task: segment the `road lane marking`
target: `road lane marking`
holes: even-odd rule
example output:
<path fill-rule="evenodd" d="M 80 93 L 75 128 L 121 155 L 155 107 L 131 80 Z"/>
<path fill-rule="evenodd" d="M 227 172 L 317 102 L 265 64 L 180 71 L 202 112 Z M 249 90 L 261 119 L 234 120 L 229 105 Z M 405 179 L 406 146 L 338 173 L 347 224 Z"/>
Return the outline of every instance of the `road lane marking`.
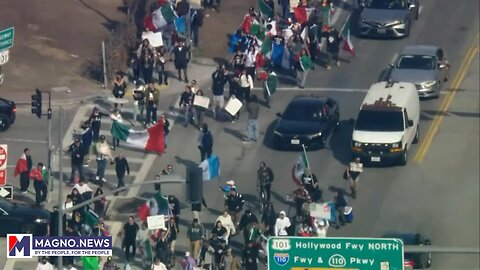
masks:
<path fill-rule="evenodd" d="M 418 150 L 413 159 L 413 161 L 418 163 L 423 160 L 442 122 L 444 116 L 447 111 L 452 103 L 456 93 L 460 87 L 474 58 L 477 55 L 479 47 L 477 46 L 478 34 L 475 42 L 469 49 L 466 54 L 454 79 L 451 85 L 451 89 L 443 100 L 439 109 L 435 115 L 434 119 L 427 132 Z"/>
<path fill-rule="evenodd" d="M 398 53 L 395 53 L 394 56 L 393 55 L 391 62 L 390 60 L 390 64 L 392 64 L 392 66 L 395 62 L 398 56 Z"/>
<path fill-rule="evenodd" d="M 275 90 L 278 91 L 288 91 L 309 92 L 363 92 L 361 93 L 369 91 L 367 90 L 369 89 L 359 88 L 338 88 L 318 87 L 303 88 L 295 87 L 279 87 Z M 252 90 L 263 91 L 263 89 L 258 87 L 256 87 Z"/>
<path fill-rule="evenodd" d="M 420 14 L 418 15 L 421 15 L 423 8 L 423 7 L 424 6 L 420 5 L 418 13 Z"/>
<path fill-rule="evenodd" d="M 2 138 L 3 141 L 18 142 L 31 143 L 46 144 L 47 142 L 48 141 L 42 140 L 38 140 L 22 139 L 6 138 Z"/>

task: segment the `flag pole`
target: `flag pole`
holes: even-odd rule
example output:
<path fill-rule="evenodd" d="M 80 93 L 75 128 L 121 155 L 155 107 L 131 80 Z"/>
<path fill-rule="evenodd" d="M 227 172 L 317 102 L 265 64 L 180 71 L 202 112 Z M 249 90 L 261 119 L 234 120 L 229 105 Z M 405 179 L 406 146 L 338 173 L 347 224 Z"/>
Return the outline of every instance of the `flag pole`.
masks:
<path fill-rule="evenodd" d="M 303 153 L 305 157 L 306 164 L 306 168 L 309 168 L 310 169 L 308 158 L 305 146 L 304 145 L 303 143 L 302 145 Z"/>

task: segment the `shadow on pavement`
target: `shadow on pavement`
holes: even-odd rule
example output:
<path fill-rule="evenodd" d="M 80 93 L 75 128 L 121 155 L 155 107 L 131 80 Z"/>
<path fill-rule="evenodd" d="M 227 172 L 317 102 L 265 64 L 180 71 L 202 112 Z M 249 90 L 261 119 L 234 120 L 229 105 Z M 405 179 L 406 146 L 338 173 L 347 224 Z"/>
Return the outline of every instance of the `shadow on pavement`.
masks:
<path fill-rule="evenodd" d="M 328 144 L 333 154 L 334 158 L 340 162 L 345 165 L 350 161 L 352 156 L 351 151 L 350 143 L 352 139 L 352 134 L 355 122 L 352 118 L 348 120 L 340 120 L 340 126 L 331 136 Z"/>
<path fill-rule="evenodd" d="M 236 130 L 229 128 L 224 128 L 224 132 L 227 134 L 231 135 L 236 138 L 240 140 L 244 140 L 245 137 L 244 134 L 237 130 Z"/>
<path fill-rule="evenodd" d="M 178 156 L 175 156 L 175 160 L 177 164 L 183 165 L 188 168 L 189 167 L 197 167 L 198 165 L 197 163 L 191 160 L 184 159 Z"/>

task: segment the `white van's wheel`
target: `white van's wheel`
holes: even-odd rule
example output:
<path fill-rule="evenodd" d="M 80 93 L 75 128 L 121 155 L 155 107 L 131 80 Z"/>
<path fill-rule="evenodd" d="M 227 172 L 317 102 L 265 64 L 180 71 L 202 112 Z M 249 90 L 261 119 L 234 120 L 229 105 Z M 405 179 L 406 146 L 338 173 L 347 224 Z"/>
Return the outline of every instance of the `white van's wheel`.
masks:
<path fill-rule="evenodd" d="M 414 144 L 418 143 L 419 139 L 419 127 L 417 124 L 417 128 L 416 131 L 415 136 L 412 143 Z"/>
<path fill-rule="evenodd" d="M 405 148 L 404 152 L 401 158 L 399 163 L 401 166 L 405 166 L 407 164 L 408 160 L 408 153 L 406 148 Z"/>

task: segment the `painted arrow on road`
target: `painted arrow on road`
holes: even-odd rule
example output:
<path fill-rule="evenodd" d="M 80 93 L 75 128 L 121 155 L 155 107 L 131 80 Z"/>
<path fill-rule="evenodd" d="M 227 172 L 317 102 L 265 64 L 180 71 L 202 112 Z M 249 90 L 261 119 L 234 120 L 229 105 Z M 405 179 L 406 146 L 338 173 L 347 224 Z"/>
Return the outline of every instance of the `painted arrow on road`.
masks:
<path fill-rule="evenodd" d="M 0 187 L 0 197 L 2 197 L 8 199 L 13 199 L 13 187 L 11 186 L 7 186 L 3 187 Z"/>

